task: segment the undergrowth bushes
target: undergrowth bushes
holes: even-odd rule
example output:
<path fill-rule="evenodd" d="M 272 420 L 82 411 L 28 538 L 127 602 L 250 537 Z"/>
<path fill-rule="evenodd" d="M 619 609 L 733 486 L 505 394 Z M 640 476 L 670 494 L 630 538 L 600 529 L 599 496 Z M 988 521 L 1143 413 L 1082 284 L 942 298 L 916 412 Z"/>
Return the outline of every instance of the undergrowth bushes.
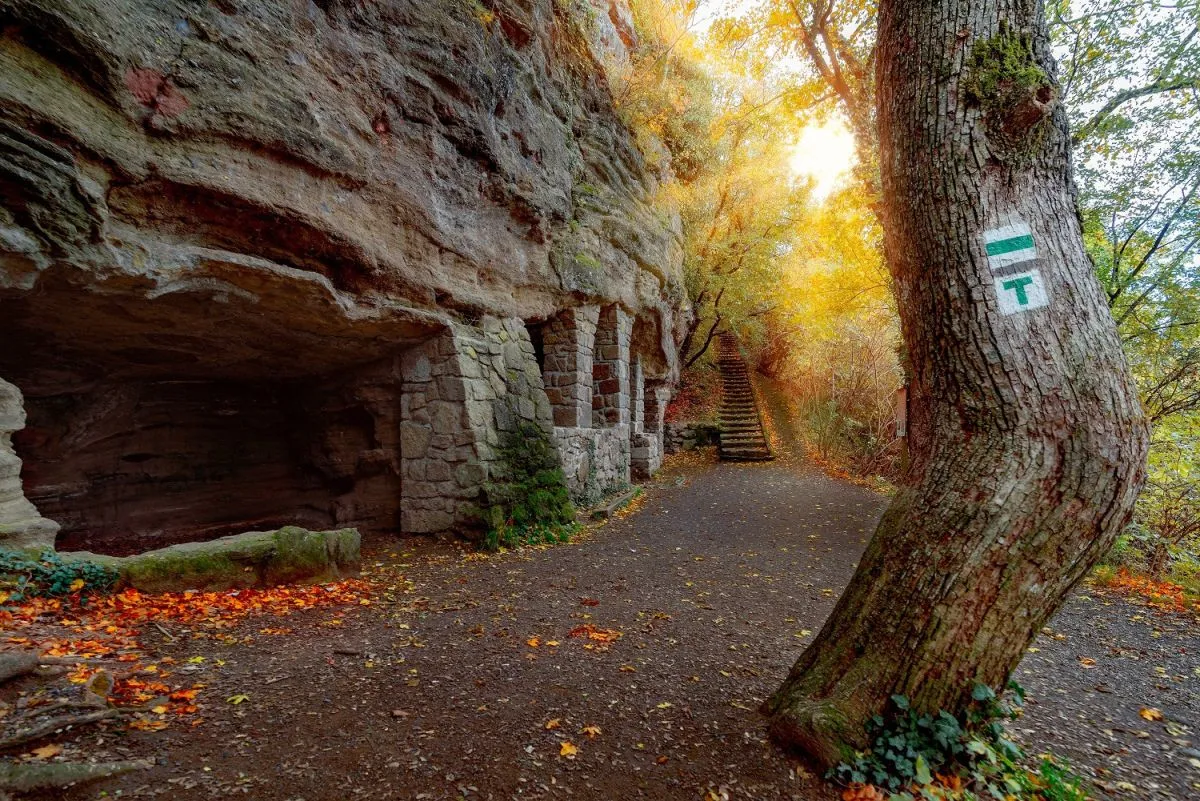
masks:
<path fill-rule="evenodd" d="M 516 430 L 503 435 L 498 450 L 499 460 L 493 467 L 492 477 L 482 488 L 480 514 L 486 528 L 482 543 L 483 549 L 490 550 L 527 544 L 546 544 L 568 541 L 578 527 L 574 507 L 568 496 L 565 479 L 554 444 L 542 427 L 523 421 Z"/>

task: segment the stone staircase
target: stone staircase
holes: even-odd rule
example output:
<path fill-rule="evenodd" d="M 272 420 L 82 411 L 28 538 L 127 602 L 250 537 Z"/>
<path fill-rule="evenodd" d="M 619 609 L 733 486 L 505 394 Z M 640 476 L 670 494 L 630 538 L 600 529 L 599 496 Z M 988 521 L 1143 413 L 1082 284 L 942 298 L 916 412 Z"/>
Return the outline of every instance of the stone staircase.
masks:
<path fill-rule="evenodd" d="M 720 425 L 721 431 L 719 453 L 721 459 L 727 461 L 765 461 L 773 459 L 762 425 L 747 366 L 740 353 L 736 337 L 729 334 L 720 334 L 718 341 L 718 363 L 721 371 L 723 395 L 720 413 Z"/>

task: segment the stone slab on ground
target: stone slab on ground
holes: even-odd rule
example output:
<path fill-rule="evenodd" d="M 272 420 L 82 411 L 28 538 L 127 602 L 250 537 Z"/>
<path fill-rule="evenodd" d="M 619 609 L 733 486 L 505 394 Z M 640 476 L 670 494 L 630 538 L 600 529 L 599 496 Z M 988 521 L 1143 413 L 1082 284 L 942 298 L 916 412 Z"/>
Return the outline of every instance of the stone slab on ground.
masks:
<path fill-rule="evenodd" d="M 642 493 L 641 487 L 632 487 L 620 493 L 588 511 L 587 517 L 593 519 L 609 519 L 619 510 L 625 507 Z"/>
<path fill-rule="evenodd" d="M 203 542 L 185 543 L 126 557 L 116 557 L 84 552 L 61 553 L 63 559 L 94 562 L 115 568 L 120 574 L 120 585 L 148 592 L 233 589 L 295 583 L 321 583 L 358 575 L 361 537 L 355 528 L 315 532 L 290 525 L 275 531 L 248 532 Z"/>

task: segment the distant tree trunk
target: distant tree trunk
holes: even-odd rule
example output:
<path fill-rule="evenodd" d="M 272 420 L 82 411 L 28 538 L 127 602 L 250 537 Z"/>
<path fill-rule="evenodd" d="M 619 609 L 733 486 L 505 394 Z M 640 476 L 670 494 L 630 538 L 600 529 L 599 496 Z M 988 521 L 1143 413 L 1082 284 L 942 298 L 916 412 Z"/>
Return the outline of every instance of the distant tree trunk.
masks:
<path fill-rule="evenodd" d="M 1034 636 L 1109 546 L 1126 521 L 1143 478 L 1148 432 L 1111 317 L 1083 247 L 1070 162 L 1070 139 L 1054 73 L 1040 0 L 880 0 L 876 75 L 886 256 L 892 274 L 923 427 L 908 479 L 886 511 L 849 587 L 817 638 L 766 705 L 774 736 L 830 766 L 865 744 L 864 724 L 896 694 L 907 695 L 916 709 L 962 711 L 976 681 L 1000 690 Z"/>

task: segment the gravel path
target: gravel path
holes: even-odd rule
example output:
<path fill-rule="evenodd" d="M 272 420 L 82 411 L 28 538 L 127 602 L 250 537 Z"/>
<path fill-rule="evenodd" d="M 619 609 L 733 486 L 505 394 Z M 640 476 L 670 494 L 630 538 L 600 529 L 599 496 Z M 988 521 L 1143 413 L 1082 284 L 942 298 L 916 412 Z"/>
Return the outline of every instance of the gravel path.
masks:
<path fill-rule="evenodd" d="M 203 724 L 151 733 L 87 733 L 70 738 L 97 757 L 153 756 L 157 768 L 74 791 L 69 799 L 97 798 L 101 791 L 133 798 L 199 799 L 237 795 L 256 799 L 643 798 L 831 799 L 837 795 L 767 741 L 758 706 L 819 627 L 847 581 L 885 500 L 871 491 L 828 478 L 794 459 L 755 464 L 718 464 L 705 455 L 676 458 L 632 514 L 591 531 L 576 544 L 483 558 L 446 544 L 421 541 L 377 544 L 369 559 L 372 573 L 395 577 L 396 588 L 371 605 L 340 613 L 325 610 L 287 618 L 296 633 L 231 645 L 163 639 L 161 651 L 180 660 L 204 654 L 195 676 L 206 683 Z M 1014 728 L 1034 753 L 1052 748 L 1120 798 L 1200 799 L 1200 761 L 1192 765 L 1200 723 L 1200 639 L 1196 622 L 1154 613 L 1121 600 L 1093 595 L 1073 598 L 1018 670 L 1031 698 L 1027 714 Z M 1138 715 L 1142 707 L 1162 709 L 1164 721 L 1147 721 Z M 235 705 L 222 700 L 240 692 L 250 699 Z M 243 625 L 250 636 L 264 624 L 260 619 Z"/>

